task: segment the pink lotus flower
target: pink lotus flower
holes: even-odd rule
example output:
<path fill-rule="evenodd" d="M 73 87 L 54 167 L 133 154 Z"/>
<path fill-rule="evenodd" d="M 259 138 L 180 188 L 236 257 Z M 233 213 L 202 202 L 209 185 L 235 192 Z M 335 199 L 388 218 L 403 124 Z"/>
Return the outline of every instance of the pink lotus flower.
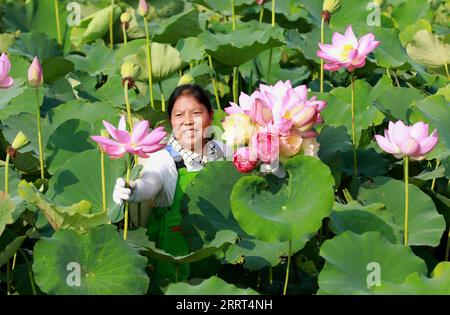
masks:
<path fill-rule="evenodd" d="M 271 163 L 278 159 L 280 150 L 279 147 L 279 135 L 275 133 L 268 131 L 261 131 L 254 134 L 251 140 L 250 146 L 250 150 L 256 155 L 257 155 L 258 159 L 266 163 Z"/>
<path fill-rule="evenodd" d="M 264 4 L 265 0 L 256 0 L 256 2 L 259 6 L 260 5 Z"/>
<path fill-rule="evenodd" d="M 148 14 L 149 8 L 147 2 L 148 1 L 143 0 L 139 0 L 138 13 L 142 16 L 146 16 Z"/>
<path fill-rule="evenodd" d="M 38 87 L 42 86 L 44 80 L 43 79 L 43 72 L 42 67 L 39 61 L 38 57 L 35 57 L 32 63 L 29 68 L 28 73 L 28 79 L 30 86 L 37 88 Z"/>
<path fill-rule="evenodd" d="M 256 168 L 258 160 L 257 157 L 252 150 L 251 151 L 249 147 L 241 147 L 234 153 L 233 158 L 233 162 L 236 168 L 239 172 L 246 173 L 250 172 Z"/>
<path fill-rule="evenodd" d="M 91 136 L 92 139 L 100 145 L 101 149 L 107 153 L 112 159 L 117 159 L 122 157 L 127 153 L 133 154 L 143 158 L 150 157 L 146 155 L 155 152 L 165 147 L 165 144 L 160 144 L 160 142 L 167 134 L 163 127 L 159 127 L 148 133 L 149 126 L 149 122 L 145 120 L 141 121 L 135 125 L 131 133 L 126 131 L 126 127 L 125 116 L 122 115 L 117 129 L 109 123 L 105 121 L 102 122 L 108 132 L 113 139 L 100 136 Z"/>
<path fill-rule="evenodd" d="M 407 126 L 401 121 L 397 121 L 396 123 L 390 122 L 388 128 L 384 133 L 384 137 L 380 135 L 375 135 L 375 138 L 379 146 L 386 152 L 392 154 L 397 158 L 401 158 L 407 156 L 414 160 L 422 160 L 426 157 L 424 155 L 432 150 L 436 146 L 438 139 L 437 130 L 435 129 L 429 137 L 428 134 L 429 125 L 422 122 L 418 122 L 411 126 Z"/>
<path fill-rule="evenodd" d="M 0 57 L 0 88 L 4 88 L 4 89 L 8 88 L 12 86 L 14 82 L 13 78 L 9 76 L 9 73 L 11 68 L 11 64 L 6 54 L 2 53 Z"/>
<path fill-rule="evenodd" d="M 332 45 L 319 43 L 320 50 L 317 52 L 317 56 L 323 59 L 328 63 L 323 66 L 325 70 L 335 71 L 341 68 L 347 68 L 349 72 L 364 66 L 368 54 L 374 50 L 380 43 L 379 41 L 375 41 L 375 36 L 371 33 L 365 35 L 358 40 L 354 34 L 351 25 L 349 25 L 346 30 L 345 35 L 335 32 L 332 38 Z"/>

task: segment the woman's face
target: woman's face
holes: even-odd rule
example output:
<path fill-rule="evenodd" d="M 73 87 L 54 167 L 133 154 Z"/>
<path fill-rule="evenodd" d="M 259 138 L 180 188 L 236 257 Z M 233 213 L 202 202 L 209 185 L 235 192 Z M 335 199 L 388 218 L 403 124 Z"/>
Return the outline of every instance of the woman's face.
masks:
<path fill-rule="evenodd" d="M 205 133 L 205 129 L 211 125 L 213 114 L 208 112 L 207 108 L 193 97 L 188 95 L 181 95 L 176 101 L 173 108 L 170 119 L 175 139 L 185 148 L 194 151 L 202 151 L 206 138 L 204 138 Z"/>

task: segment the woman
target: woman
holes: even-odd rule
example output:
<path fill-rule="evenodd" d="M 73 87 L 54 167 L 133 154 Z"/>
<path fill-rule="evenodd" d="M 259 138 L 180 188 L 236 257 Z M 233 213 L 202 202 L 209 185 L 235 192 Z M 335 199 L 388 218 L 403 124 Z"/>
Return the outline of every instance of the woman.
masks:
<path fill-rule="evenodd" d="M 189 253 L 188 244 L 181 232 L 181 226 L 182 214 L 180 208 L 185 189 L 207 162 L 227 158 L 232 154 L 231 149 L 220 142 L 209 138 L 213 116 L 213 110 L 208 96 L 203 89 L 196 85 L 183 85 L 176 88 L 169 99 L 168 112 L 173 131 L 168 141 L 166 149 L 153 153 L 148 159 L 139 159 L 138 163 L 143 166 L 139 179 L 130 183 L 130 188 L 126 188 L 123 178 L 117 179 L 113 195 L 114 201 L 120 205 L 124 200 L 136 203 L 142 203 L 142 225 L 146 226 L 148 221 L 148 232 L 150 240 L 155 242 L 156 246 L 175 256 L 185 255 Z M 155 269 L 153 279 L 157 278 L 162 282 L 187 279 L 189 275 L 189 265 L 185 264 L 179 266 L 178 271 L 175 265 L 154 260 Z M 155 206 L 150 212 L 148 209 Z M 133 222 L 137 221 L 134 215 Z"/>

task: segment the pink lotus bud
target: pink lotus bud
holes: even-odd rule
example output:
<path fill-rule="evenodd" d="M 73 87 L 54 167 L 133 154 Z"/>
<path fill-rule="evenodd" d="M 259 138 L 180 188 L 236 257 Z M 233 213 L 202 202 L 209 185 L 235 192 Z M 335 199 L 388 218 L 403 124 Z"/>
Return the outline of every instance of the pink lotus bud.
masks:
<path fill-rule="evenodd" d="M 28 79 L 30 86 L 31 86 L 35 88 L 39 87 L 43 85 L 43 71 L 41 65 L 37 56 L 36 56 L 33 61 L 29 68 L 28 73 Z"/>
<path fill-rule="evenodd" d="M 144 0 L 139 0 L 139 5 L 137 10 L 138 10 L 139 15 L 144 16 L 144 17 L 148 14 L 149 8 L 147 2 Z"/>
<path fill-rule="evenodd" d="M 251 147 L 254 151 L 255 147 L 258 154 L 258 158 L 262 161 L 266 163 L 270 163 L 278 159 L 279 155 L 279 135 L 267 131 L 263 131 L 255 134 L 252 139 Z"/>
<path fill-rule="evenodd" d="M 250 172 L 257 167 L 257 157 L 255 153 L 251 151 L 249 147 L 241 147 L 234 153 L 233 158 L 233 162 L 236 168 L 239 172 L 246 173 Z"/>
<path fill-rule="evenodd" d="M 401 120 L 393 124 L 392 120 L 389 124 L 388 129 L 384 131 L 385 136 L 375 135 L 375 138 L 379 146 L 386 152 L 392 154 L 397 158 L 403 158 L 404 156 L 408 156 L 413 160 L 422 160 L 425 158 L 425 154 L 431 151 L 436 145 L 438 141 L 438 136 L 436 128 L 429 137 L 428 132 L 429 126 L 423 122 L 418 122 L 411 126 L 406 126 Z"/>

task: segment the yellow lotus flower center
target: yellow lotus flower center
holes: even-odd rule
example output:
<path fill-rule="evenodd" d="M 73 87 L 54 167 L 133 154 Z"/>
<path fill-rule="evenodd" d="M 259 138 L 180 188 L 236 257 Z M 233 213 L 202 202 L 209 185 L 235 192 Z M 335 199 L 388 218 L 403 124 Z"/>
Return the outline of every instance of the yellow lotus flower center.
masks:
<path fill-rule="evenodd" d="M 349 56 L 351 52 L 354 48 L 351 44 L 347 44 L 343 46 L 342 51 L 340 55 L 341 59 L 344 60 L 348 59 Z"/>

